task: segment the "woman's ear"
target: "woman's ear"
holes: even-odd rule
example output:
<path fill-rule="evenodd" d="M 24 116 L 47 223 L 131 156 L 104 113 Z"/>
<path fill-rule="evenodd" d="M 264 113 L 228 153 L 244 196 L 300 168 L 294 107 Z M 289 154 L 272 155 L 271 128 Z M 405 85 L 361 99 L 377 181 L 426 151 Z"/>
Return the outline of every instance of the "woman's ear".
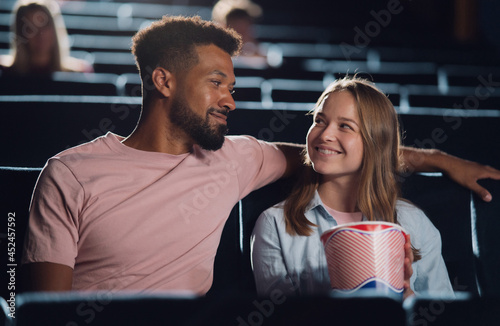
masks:
<path fill-rule="evenodd" d="M 158 67 L 153 71 L 152 76 L 152 81 L 158 91 L 159 92 L 165 97 L 170 97 L 171 95 L 173 83 L 173 74 L 169 71 L 161 67 Z"/>

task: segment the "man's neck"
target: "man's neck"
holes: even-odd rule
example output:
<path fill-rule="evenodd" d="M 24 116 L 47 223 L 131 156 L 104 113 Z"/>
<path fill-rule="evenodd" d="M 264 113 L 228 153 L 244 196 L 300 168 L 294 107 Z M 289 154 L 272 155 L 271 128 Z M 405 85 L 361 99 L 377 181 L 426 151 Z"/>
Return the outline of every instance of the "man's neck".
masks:
<path fill-rule="evenodd" d="M 172 124 L 168 118 L 168 114 L 162 109 L 149 108 L 143 113 L 136 129 L 126 138 L 121 142 L 125 145 L 139 150 L 164 153 L 176 155 L 182 154 L 192 151 L 193 143 L 190 137 L 176 126 Z"/>

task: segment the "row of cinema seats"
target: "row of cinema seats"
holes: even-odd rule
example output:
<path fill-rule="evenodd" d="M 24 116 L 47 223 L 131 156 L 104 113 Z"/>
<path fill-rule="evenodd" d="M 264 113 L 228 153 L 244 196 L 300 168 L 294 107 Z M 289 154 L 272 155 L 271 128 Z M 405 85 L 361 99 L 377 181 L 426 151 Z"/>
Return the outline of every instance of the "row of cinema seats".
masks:
<path fill-rule="evenodd" d="M 303 85 L 309 81 L 319 81 L 328 80 L 331 74 L 340 74 L 360 72 L 370 76 L 375 82 L 386 83 L 432 86 L 430 91 L 418 87 L 408 90 L 416 95 L 432 95 L 428 92 L 438 95 L 459 94 L 471 95 L 471 90 L 449 89 L 447 87 L 462 86 L 476 87 L 481 83 L 476 79 L 481 74 L 492 75 L 494 81 L 499 74 L 497 56 L 492 52 L 474 48 L 465 50 L 417 49 L 409 47 L 401 49 L 374 45 L 369 47 L 357 46 L 354 52 L 346 53 L 346 45 L 339 42 L 351 39 L 346 32 L 314 27 L 292 26 L 256 25 L 257 38 L 262 42 L 259 47 L 259 52 L 268 57 L 268 64 L 244 67 L 240 64 L 236 65 L 237 76 L 261 77 L 265 79 L 300 79 Z M 73 55 L 87 59 L 93 63 L 97 73 L 122 75 L 137 72 L 130 50 L 131 37 L 137 29 L 165 13 L 199 14 L 204 18 L 210 18 L 210 7 L 156 5 L 132 3 L 91 3 L 72 1 L 64 4 L 62 10 L 71 39 Z M 11 3 L 7 1 L 0 4 L 0 54 L 7 54 L 10 40 L 9 32 Z M 331 34 L 335 34 L 339 41 L 333 43 Z M 421 106 L 420 102 L 417 102 L 411 106 Z M 291 96 L 288 101 L 295 101 Z M 306 40 L 302 40 L 306 36 L 310 37 Z"/>
<path fill-rule="evenodd" d="M 88 42 L 89 38 L 82 38 L 82 42 L 89 44 L 95 43 L 96 49 L 105 49 L 128 52 L 130 44 L 126 37 L 121 41 L 111 42 L 99 41 L 108 39 L 104 36 L 121 36 L 130 37 L 140 28 L 159 18 L 164 15 L 198 15 L 205 19 L 211 19 L 211 6 L 155 4 L 140 2 L 129 2 L 125 3 L 115 2 L 72 1 L 61 3 L 61 9 L 67 30 L 72 38 L 74 47 L 85 49 L 92 47 L 82 47 L 77 39 L 81 36 L 87 36 L 96 37 L 94 42 Z M 372 46 L 368 47 L 364 44 L 351 45 L 357 32 L 351 28 L 309 26 L 297 25 L 293 13 L 267 11 L 264 16 L 254 27 L 255 37 L 262 42 L 279 43 L 284 51 L 294 57 L 333 58 L 357 60 L 367 55 Z M 494 58 L 491 54 L 476 46 L 472 47 L 470 51 L 462 52 L 454 50 L 446 51 L 441 51 L 414 49 L 395 49 L 388 46 L 376 46 L 378 55 L 383 60 L 399 60 L 402 56 L 414 61 L 426 61 L 467 64 L 473 62 L 491 63 Z M 15 0 L 5 0 L 0 3 L 0 32 L 4 33 L 8 32 L 11 21 L 10 14 Z M 395 30 L 387 30 L 369 43 L 374 43 L 399 32 Z M 2 34 L 0 48 L 6 48 L 7 40 Z M 397 37 L 403 37 L 407 36 L 406 32 L 401 32 Z M 296 43 L 304 43 L 304 47 L 293 46 Z"/>
<path fill-rule="evenodd" d="M 43 96 L 0 96 L 0 147 L 4 155 L 0 156 L 0 165 L 6 166 L 39 167 L 43 166 L 49 157 L 67 148 L 93 139 L 110 131 L 126 136 L 134 129 L 140 114 L 141 100 L 137 97 L 77 96 L 49 95 Z M 422 113 L 415 110 L 407 113 L 396 107 L 401 111 L 399 116 L 405 145 L 423 148 L 437 148 L 457 156 L 497 167 L 500 160 L 500 152 L 494 149 L 498 147 L 500 114 L 498 110 L 446 110 Z M 311 116 L 305 114 L 313 107 L 312 103 L 273 103 L 271 108 L 264 106 L 262 102 L 236 101 L 237 109 L 229 115 L 229 134 L 248 134 L 264 140 L 303 143 L 311 121 Z"/>
<path fill-rule="evenodd" d="M 61 3 L 61 10 L 68 33 L 77 37 L 89 35 L 98 37 L 97 44 L 102 36 L 131 36 L 139 29 L 152 21 L 160 18 L 164 15 L 186 15 L 190 16 L 197 15 L 204 19 L 211 19 L 211 6 L 159 4 L 161 3 L 129 2 L 125 3 L 113 2 L 102 2 L 72 1 Z M 294 24 L 280 25 L 273 20 L 273 24 L 255 24 L 255 36 L 260 40 L 287 40 L 307 42 L 329 42 L 334 37 L 341 35 L 340 31 L 312 26 L 293 27 Z M 8 32 L 11 21 L 10 14 L 14 4 L 14 0 L 5 0 L 0 5 L 0 32 Z M 267 17 L 273 16 L 273 12 L 266 12 Z M 124 49 L 116 47 L 115 51 Z M 110 43 L 107 48 L 114 46 Z"/>
<path fill-rule="evenodd" d="M 478 49 L 457 50 L 397 49 L 379 46 L 358 47 L 347 56 L 345 44 L 331 41 L 339 36 L 339 31 L 288 26 L 256 25 L 257 38 L 262 40 L 258 50 L 267 57 L 267 62 L 247 65 L 243 60 L 235 60 L 235 72 L 237 77 L 237 91 L 234 98 L 240 102 L 251 102 L 260 101 L 263 108 L 272 108 L 281 103 L 314 103 L 329 82 L 348 73 L 358 73 L 376 82 L 402 112 L 424 114 L 439 108 L 438 113 L 444 115 L 444 111 L 451 109 L 486 110 L 485 116 L 497 117 L 500 106 L 500 93 L 496 90 L 500 74 L 496 54 Z M 74 1 L 64 4 L 62 10 L 71 39 L 74 56 L 87 59 L 94 64 L 95 74 L 55 73 L 51 79 L 38 80 L 31 78 L 29 82 L 0 77 L 0 95 L 86 95 L 139 97 L 141 92 L 140 82 L 130 49 L 130 38 L 137 29 L 163 13 L 199 14 L 204 18 L 209 18 L 210 10 L 206 7 L 127 3 L 92 3 Z M 4 2 L 0 7 L 0 54 L 6 54 L 8 46 L 11 3 Z"/>
<path fill-rule="evenodd" d="M 331 296 L 294 298 L 280 293 L 267 297 L 257 297 L 250 265 L 249 238 L 256 219 L 262 210 L 283 199 L 293 180 L 282 180 L 253 192 L 235 206 L 225 226 L 215 262 L 215 275 L 213 287 L 205 297 L 197 298 L 185 293 L 137 294 L 108 292 L 63 294 L 59 295 L 21 293 L 2 287 L 0 302 L 6 315 L 14 313 L 14 319 L 0 315 L 0 320 L 5 317 L 8 325 L 108 325 L 112 324 L 145 325 L 298 325 L 323 324 L 331 320 L 341 324 L 358 324 L 362 323 L 390 325 L 495 325 L 499 318 L 500 290 L 498 250 L 500 246 L 500 239 L 497 235 L 500 224 L 500 181 L 487 180 L 480 182 L 492 192 L 494 201 L 486 203 L 440 174 L 412 174 L 402 178 L 404 196 L 422 208 L 440 231 L 443 243 L 443 254 L 453 286 L 457 293 L 457 298 L 423 296 L 401 303 L 397 299 L 373 294 L 358 295 L 345 297 L 336 295 Z M 15 216 L 16 228 L 15 244 L 17 249 L 14 263 L 19 264 L 31 192 L 41 169 L 0 167 L 0 207 L 4 216 Z M 15 269 L 17 275 L 13 280 L 10 274 L 2 273 L 0 284 L 15 283 L 16 289 L 23 288 L 18 265 Z M 2 262 L 8 261 L 6 229 L 6 222 L 0 228 Z M 12 300 L 14 296 L 11 292 L 15 292 L 15 305 Z"/>
<path fill-rule="evenodd" d="M 455 298 L 439 298 L 424 296 L 408 300 L 403 304 L 391 298 L 366 294 L 347 297 L 338 296 L 306 297 L 290 297 L 279 295 L 272 298 L 261 298 L 248 294 L 242 294 L 213 298 L 194 298 L 189 296 L 172 294 L 148 295 L 125 295 L 102 292 L 98 293 L 68 295 L 56 294 L 19 295 L 16 311 L 15 320 L 6 318 L 6 324 L 0 321 L 0 325 L 15 326 L 50 326 L 85 325 L 89 324 L 97 326 L 112 325 L 178 325 L 182 326 L 243 325 L 269 325 L 273 326 L 294 325 L 364 325 L 409 326 L 417 325 L 464 326 L 476 325 L 481 326 L 497 325 L 499 315 L 495 308 L 500 302 L 497 298 L 479 298 L 462 293 Z"/>
<path fill-rule="evenodd" d="M 394 106 L 406 113 L 414 111 L 418 114 L 425 114 L 437 108 L 443 110 L 490 111 L 481 113 L 488 116 L 500 116 L 500 93 L 497 89 L 497 76 L 500 76 L 500 70 L 496 71 L 496 75 L 490 72 L 485 67 L 484 74 L 479 74 L 474 77 L 468 76 L 463 82 L 469 82 L 469 86 L 450 86 L 447 81 L 434 85 L 400 84 L 392 82 L 385 82 L 383 76 L 376 81 L 376 85 L 387 94 Z M 68 95 L 107 96 L 111 97 L 120 96 L 130 97 L 132 102 L 141 96 L 141 80 L 137 73 L 125 73 L 120 75 L 111 73 L 84 73 L 56 72 L 49 78 L 17 78 L 2 76 L 0 71 L 0 101 L 5 102 L 12 101 L 10 95 Z M 284 78 L 272 78 L 266 79 L 258 75 L 237 77 L 236 93 L 234 97 L 237 102 L 261 102 L 263 106 L 270 108 L 274 107 L 275 103 L 306 103 L 311 108 L 327 85 L 335 79 L 344 76 L 339 67 L 335 73 L 329 73 L 326 65 L 326 73 L 317 80 L 288 79 Z M 373 79 L 372 74 L 360 72 L 359 76 Z M 314 68 L 322 72 L 323 66 L 319 65 Z"/>

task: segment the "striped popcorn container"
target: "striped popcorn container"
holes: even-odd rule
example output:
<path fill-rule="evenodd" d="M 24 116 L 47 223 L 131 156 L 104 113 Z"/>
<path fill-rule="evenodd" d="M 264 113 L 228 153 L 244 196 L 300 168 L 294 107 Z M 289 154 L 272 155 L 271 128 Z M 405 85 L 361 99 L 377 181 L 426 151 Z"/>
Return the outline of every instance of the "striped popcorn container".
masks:
<path fill-rule="evenodd" d="M 396 224 L 385 222 L 363 222 L 340 225 L 323 233 L 321 239 L 325 250 L 332 290 L 344 293 L 351 293 L 363 289 L 375 290 L 383 294 L 394 293 L 402 296 L 404 280 L 404 257 L 405 232 L 402 227 Z"/>

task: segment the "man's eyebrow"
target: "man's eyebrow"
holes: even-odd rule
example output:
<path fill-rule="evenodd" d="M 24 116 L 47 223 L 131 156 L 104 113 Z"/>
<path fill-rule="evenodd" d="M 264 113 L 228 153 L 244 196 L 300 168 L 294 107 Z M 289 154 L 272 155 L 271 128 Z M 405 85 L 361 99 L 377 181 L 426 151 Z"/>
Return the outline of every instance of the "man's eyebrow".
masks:
<path fill-rule="evenodd" d="M 209 73 L 210 74 L 214 74 L 219 75 L 225 78 L 227 78 L 227 75 L 223 72 L 219 70 L 214 70 Z"/>
<path fill-rule="evenodd" d="M 222 77 L 226 79 L 228 79 L 228 75 L 223 72 L 219 70 L 215 70 L 211 72 L 210 71 L 209 75 L 217 75 Z M 232 86 L 233 86 L 237 83 L 236 82 L 236 81 L 233 82 L 229 84 Z"/>

